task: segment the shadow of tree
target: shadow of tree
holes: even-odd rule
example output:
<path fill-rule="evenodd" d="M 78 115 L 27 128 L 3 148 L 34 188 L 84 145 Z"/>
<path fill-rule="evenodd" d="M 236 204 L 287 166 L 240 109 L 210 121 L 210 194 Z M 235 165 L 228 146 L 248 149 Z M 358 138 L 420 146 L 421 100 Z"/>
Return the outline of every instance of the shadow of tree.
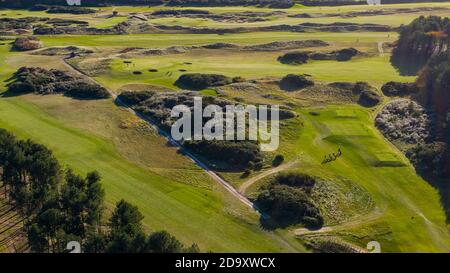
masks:
<path fill-rule="evenodd" d="M 450 183 L 448 179 L 442 178 L 440 179 L 434 178 L 427 176 L 422 175 L 422 179 L 423 178 L 431 185 L 436 189 L 437 189 L 440 196 L 440 201 L 446 215 L 446 223 L 450 225 Z"/>
<path fill-rule="evenodd" d="M 428 60 L 428 58 L 416 56 L 412 56 L 408 54 L 405 55 L 393 54 L 390 59 L 390 61 L 394 68 L 398 71 L 401 76 L 416 76 L 419 71 L 425 66 Z"/>

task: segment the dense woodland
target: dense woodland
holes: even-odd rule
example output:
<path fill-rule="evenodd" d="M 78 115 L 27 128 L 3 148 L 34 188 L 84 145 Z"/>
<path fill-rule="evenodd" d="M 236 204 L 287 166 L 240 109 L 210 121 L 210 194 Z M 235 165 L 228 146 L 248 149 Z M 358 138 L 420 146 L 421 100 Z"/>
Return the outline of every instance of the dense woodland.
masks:
<path fill-rule="evenodd" d="M 426 109 L 432 113 L 434 118 L 435 130 L 429 141 L 409 150 L 407 154 L 422 175 L 438 178 L 448 178 L 450 174 L 450 157 L 448 146 L 450 139 L 449 115 L 450 109 L 450 19 L 434 16 L 418 18 L 408 25 L 402 28 L 399 39 L 393 53 L 392 62 L 400 71 L 404 71 L 405 67 L 415 67 L 413 71 L 405 71 L 410 74 L 418 73 L 418 81 L 413 85 L 405 85 L 393 83 L 386 84 L 383 88 L 384 93 L 411 94 Z"/>
<path fill-rule="evenodd" d="M 84 177 L 77 175 L 70 169 L 64 169 L 49 149 L 30 140 L 20 140 L 5 130 L 0 129 L 0 166 L 2 170 L 1 176 L 5 193 L 5 197 L 16 208 L 23 217 L 24 227 L 27 233 L 30 250 L 34 252 L 47 252 L 58 253 L 67 251 L 66 246 L 69 241 L 77 241 L 81 243 L 83 252 L 101 253 L 105 252 L 118 253 L 135 253 L 200 252 L 195 244 L 190 247 L 186 247 L 170 234 L 164 231 L 146 234 L 141 222 L 143 218 L 137 207 L 123 200 L 118 202 L 107 223 L 104 223 L 105 211 L 104 197 L 105 193 L 102 187 L 100 174 L 94 171 L 89 173 Z"/>
<path fill-rule="evenodd" d="M 280 173 L 261 193 L 260 193 L 255 202 L 258 207 L 270 216 L 265 222 L 266 226 L 271 228 L 282 227 L 298 224 L 302 224 L 310 228 L 319 228 L 325 223 L 320 211 L 313 202 L 310 197 L 311 190 L 315 186 L 316 182 L 315 178 L 305 174 L 293 172 Z"/>
<path fill-rule="evenodd" d="M 47 70 L 42 68 L 28 67 L 22 67 L 15 73 L 13 82 L 8 85 L 8 95 L 19 95 L 27 93 L 46 94 L 63 94 L 67 96 L 82 99 L 100 99 L 109 98 L 110 96 L 107 90 L 103 87 L 90 81 L 72 76 L 63 71 L 57 70 Z"/>

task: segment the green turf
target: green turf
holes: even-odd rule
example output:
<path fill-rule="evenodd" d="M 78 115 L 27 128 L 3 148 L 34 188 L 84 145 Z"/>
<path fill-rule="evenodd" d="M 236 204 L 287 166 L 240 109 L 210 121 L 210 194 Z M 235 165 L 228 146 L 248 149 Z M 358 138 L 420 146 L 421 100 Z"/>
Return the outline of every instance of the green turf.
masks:
<path fill-rule="evenodd" d="M 239 33 L 219 35 L 217 34 L 138 34 L 116 35 L 74 35 L 40 36 L 46 47 L 57 46 L 67 46 L 72 45 L 102 47 L 165 47 L 173 45 L 197 45 L 221 42 L 248 44 L 270 43 L 276 41 L 302 40 L 311 39 L 321 39 L 328 42 L 345 42 L 351 44 L 357 41 L 362 44 L 367 43 L 375 43 L 381 40 L 385 41 L 394 41 L 397 36 L 395 32 L 358 32 L 356 36 L 355 33 L 331 33 L 327 32 L 313 33 L 273 32 L 253 32 L 249 33 Z"/>
<path fill-rule="evenodd" d="M 450 234 L 438 192 L 417 175 L 407 159 L 373 127 L 373 111 L 354 105 L 325 105 L 321 108 L 301 108 L 298 112 L 300 117 L 285 122 L 281 135 L 281 146 L 277 152 L 285 156 L 286 161 L 300 159 L 295 167 L 304 172 L 338 181 L 342 178 L 351 181 L 369 193 L 377 207 L 366 216 L 376 215 L 368 220 L 363 216 L 352 220 L 356 224 L 338 235 L 363 246 L 369 240 L 379 240 L 382 244 L 382 251 L 425 252 L 450 252 Z M 122 197 L 138 205 L 145 216 L 145 224 L 153 229 L 166 229 L 187 243 L 197 242 L 202 249 L 217 251 L 292 251 L 292 234 L 288 229 L 271 233 L 262 231 L 256 224 L 256 217 L 243 219 L 233 214 L 227 206 L 231 199 L 235 207 L 240 205 L 227 194 L 219 190 L 209 190 L 182 184 L 125 160 L 110 139 L 77 127 L 20 97 L 0 99 L 0 126 L 8 129 L 23 137 L 29 137 L 50 147 L 61 161 L 83 173 L 95 168 L 103 174 L 109 206 Z M 103 52 L 130 47 L 165 47 L 173 45 L 196 45 L 220 42 L 251 44 L 308 39 L 321 39 L 331 43 L 330 48 L 356 47 L 372 54 L 367 57 L 360 57 L 348 62 L 315 61 L 299 66 L 282 65 L 275 60 L 279 53 L 208 51 L 130 59 L 135 65 L 127 68 L 120 59 L 113 60 L 110 69 L 97 77 L 100 82 L 116 90 L 124 84 L 145 83 L 173 87 L 173 83 L 181 73 L 178 69 L 185 69 L 189 72 L 218 73 L 230 76 L 242 76 L 250 79 L 271 76 L 279 77 L 288 73 L 308 73 L 317 81 L 366 81 L 377 86 L 389 81 L 413 81 L 414 77 L 401 77 L 389 63 L 389 54 L 379 56 L 377 42 L 394 42 L 398 35 L 394 33 L 325 33 L 259 32 L 221 35 L 209 34 L 157 34 L 81 36 L 73 35 L 41 37 L 47 47 L 74 45 L 92 47 Z M 37 65 L 46 58 L 27 59 L 26 55 L 7 53 L 8 46 L 0 46 L 0 65 L 5 68 L 0 73 L 1 80 L 9 77 L 16 67 L 24 63 Z M 339 19 L 339 21 L 374 22 L 395 25 L 413 18 L 408 14 L 402 18 L 398 16 L 380 16 Z M 286 12 L 332 12 L 378 8 L 365 6 L 308 8 L 297 6 Z M 254 11 L 254 7 L 221 7 L 208 9 L 213 12 Z M 88 19 L 93 26 L 108 27 L 120 19 Z M 162 20 L 178 20 L 174 24 L 194 24 L 220 25 L 220 23 L 171 18 Z M 331 163 L 322 164 L 324 156 L 336 152 L 340 147 L 343 155 Z M 150 11 L 154 8 L 118 7 L 119 12 Z M 412 5 L 381 6 L 391 8 L 429 6 L 436 4 L 421 3 Z M 4 11 L 13 17 L 31 15 L 25 11 Z M 5 55 L 10 56 L 7 67 L 3 61 Z M 158 68 L 158 73 L 146 72 L 151 68 Z M 143 71 L 143 75 L 132 75 L 135 70 Z M 213 90 L 204 90 L 204 94 L 214 95 Z M 233 173 L 227 176 L 233 180 L 239 174 Z M 104 13 L 111 13 L 111 8 L 103 8 Z M 288 22 L 303 22 L 301 19 Z M 190 67 L 184 62 L 193 62 Z M 449 2 L 441 5 L 450 7 Z M 87 17 L 72 16 L 79 19 Z M 279 23 L 274 19 L 271 24 Z M 319 22 L 327 22 L 328 18 Z"/>
<path fill-rule="evenodd" d="M 265 54 L 249 53 L 210 52 L 200 53 L 190 53 L 178 55 L 155 56 L 136 59 L 131 59 L 133 66 L 128 66 L 120 59 L 114 60 L 111 64 L 111 69 L 98 77 L 99 81 L 115 90 L 130 82 L 160 85 L 173 88 L 173 84 L 179 76 L 185 73 L 218 73 L 233 77 L 239 76 L 249 79 L 256 79 L 271 76 L 281 77 L 288 74 L 297 74 L 306 73 L 311 75 L 314 80 L 327 82 L 346 81 L 350 82 L 359 81 L 365 81 L 379 87 L 387 81 L 412 81 L 413 77 L 401 77 L 390 63 L 388 56 L 379 56 L 364 58 L 360 58 L 347 62 L 325 61 L 315 61 L 302 65 L 296 66 L 281 64 L 276 60 L 280 53 L 269 53 Z M 147 72 L 150 68 L 158 69 L 157 73 Z M 143 71 L 142 75 L 134 75 L 133 71 Z M 180 73 L 180 68 L 187 71 Z M 186 61 L 193 65 L 185 65 Z"/>
<path fill-rule="evenodd" d="M 376 161 L 381 160 L 407 162 L 402 154 L 394 148 L 391 144 L 387 143 L 373 127 L 373 122 L 367 110 L 357 106 L 330 106 L 325 109 L 302 109 L 300 113 L 304 123 L 304 127 L 297 136 L 285 137 L 290 153 L 303 153 L 302 162 L 298 168 L 303 172 L 307 172 L 326 177 L 333 176 L 343 177 L 352 181 L 367 190 L 375 201 L 378 210 L 382 212 L 381 216 L 376 218 L 377 223 L 383 222 L 391 231 L 389 240 L 383 240 L 382 251 L 427 252 L 450 252 L 450 237 L 444 212 L 439 202 L 440 198 L 437 190 L 416 175 L 414 169 L 409 165 L 379 168 L 375 166 Z M 335 127 L 341 123 L 346 123 L 350 121 L 340 119 L 335 116 L 336 111 L 353 112 L 357 118 L 350 120 L 351 124 L 366 128 L 364 136 L 355 134 L 349 126 L 341 127 Z M 335 161 L 321 165 L 324 155 L 337 151 L 339 147 L 342 151 L 342 156 Z M 338 135 L 330 135 L 328 128 L 333 128 Z M 321 114 L 314 116 L 310 115 L 311 110 Z M 371 224 L 363 221 L 358 225 Z M 364 238 L 358 242 L 364 242 Z"/>
<path fill-rule="evenodd" d="M 85 173 L 94 169 L 100 172 L 103 177 L 103 184 L 106 190 L 108 203 L 110 207 L 119 199 L 123 198 L 137 205 L 145 217 L 144 223 L 153 230 L 165 229 L 172 233 L 186 243 L 197 242 L 203 251 L 211 250 L 216 252 L 225 251 L 251 252 L 274 251 L 292 251 L 292 247 L 287 245 L 276 236 L 260 229 L 256 223 L 256 214 L 253 221 L 246 222 L 227 212 L 230 209 L 225 207 L 225 199 L 231 199 L 237 206 L 242 206 L 236 199 L 232 199 L 226 191 L 213 191 L 175 182 L 133 164 L 121 157 L 114 146 L 109 140 L 75 128 L 48 114 L 41 109 L 19 97 L 11 98 L 0 98 L 0 127 L 4 128 L 13 132 L 21 138 L 30 138 L 49 147 L 63 164 L 74 168 L 77 172 Z M 0 77 L 2 81 L 10 77 L 14 70 L 13 66 L 0 71 Z M 10 47 L 0 46 L 0 66 L 5 67 L 4 59 Z"/>

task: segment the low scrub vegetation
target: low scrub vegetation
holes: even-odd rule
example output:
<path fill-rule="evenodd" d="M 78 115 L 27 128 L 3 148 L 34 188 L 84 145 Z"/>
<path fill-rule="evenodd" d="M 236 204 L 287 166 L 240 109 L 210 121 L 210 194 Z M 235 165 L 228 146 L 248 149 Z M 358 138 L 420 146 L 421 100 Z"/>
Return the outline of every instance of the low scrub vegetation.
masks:
<path fill-rule="evenodd" d="M 67 14 L 87 14 L 96 13 L 96 10 L 94 9 L 84 7 L 72 6 L 56 6 L 40 5 L 36 5 L 31 8 L 31 10 L 33 10 L 46 11 L 47 13 L 54 14 L 66 13 Z"/>
<path fill-rule="evenodd" d="M 26 51 L 35 50 L 43 47 L 43 43 L 36 37 L 21 37 L 23 38 L 18 38 L 14 41 L 13 46 L 13 50 L 20 51 Z"/>
<path fill-rule="evenodd" d="M 217 168 L 224 169 L 236 169 L 241 170 L 247 168 L 258 168 L 262 163 L 263 155 L 257 142 L 253 141 L 190 141 L 185 140 L 182 144 L 194 153 L 203 157 L 208 160 L 210 164 Z M 174 106 L 179 105 L 184 105 L 189 107 L 193 112 L 194 97 L 200 95 L 196 92 L 175 92 L 159 93 L 150 91 L 134 92 L 124 91 L 117 97 L 120 101 L 127 104 L 140 113 L 148 117 L 166 131 L 170 131 L 172 126 L 177 119 L 171 118 L 171 111 Z M 209 96 L 202 96 L 203 100 L 203 107 L 213 104 L 217 105 L 222 108 L 224 113 L 226 111 L 225 106 L 234 104 L 235 103 L 220 98 Z M 202 118 L 203 126 L 210 118 Z"/>
<path fill-rule="evenodd" d="M 279 57 L 278 56 L 278 61 L 284 64 L 294 65 L 298 65 L 307 63 L 309 59 L 314 60 L 334 60 L 342 62 L 346 61 L 350 61 L 354 57 L 361 53 L 354 48 L 344 48 L 344 49 L 328 52 L 307 52 L 297 51 L 289 52 Z"/>
<path fill-rule="evenodd" d="M 314 204 L 309 196 L 311 190 L 315 184 L 315 178 L 304 174 L 291 172 L 293 173 L 283 173 L 277 176 L 258 196 L 255 203 L 262 211 L 268 214 L 267 225 L 274 227 L 286 227 L 291 225 L 302 224 L 310 228 L 319 228 L 323 225 L 324 221 L 319 209 Z"/>
<path fill-rule="evenodd" d="M 200 90 L 205 89 L 209 87 L 221 86 L 226 85 L 232 83 L 232 79 L 223 75 L 215 74 L 207 74 L 193 73 L 191 74 L 187 74 L 181 75 L 175 83 L 178 87 L 185 89 L 192 90 Z"/>
<path fill-rule="evenodd" d="M 384 84 L 381 89 L 384 95 L 391 97 L 399 96 L 399 97 L 411 95 L 417 93 L 418 91 L 417 85 L 414 83 L 407 83 L 393 82 L 389 82 L 385 84 Z"/>
<path fill-rule="evenodd" d="M 359 51 L 353 48 L 347 48 L 343 49 L 326 53 L 310 53 L 308 57 L 314 60 L 329 60 L 344 61 L 348 61 L 352 59 L 352 58 L 360 53 Z"/>
<path fill-rule="evenodd" d="M 289 91 L 297 91 L 307 87 L 315 85 L 314 84 L 314 82 L 308 79 L 303 75 L 288 74 L 280 80 L 279 86 L 282 90 Z"/>
<path fill-rule="evenodd" d="M 307 63 L 309 56 L 307 52 L 302 52 L 296 51 L 294 52 L 289 52 L 279 57 L 278 56 L 278 61 L 284 64 L 297 65 Z"/>
<path fill-rule="evenodd" d="M 257 169 L 262 164 L 263 156 L 259 146 L 256 142 L 250 141 L 209 141 L 203 140 L 201 141 L 185 141 L 184 146 L 195 153 L 200 155 L 206 158 L 210 161 L 220 161 L 226 163 L 230 167 L 234 169 L 254 168 Z"/>
<path fill-rule="evenodd" d="M 15 80 L 8 85 L 8 95 L 18 95 L 26 93 L 47 94 L 63 94 L 71 97 L 83 99 L 102 99 L 110 97 L 110 95 L 104 87 L 85 80 L 80 78 L 72 77 L 63 71 L 57 70 L 47 70 L 42 68 L 22 67 L 15 74 Z"/>
<path fill-rule="evenodd" d="M 423 143 L 431 137 L 431 120 L 423 107 L 412 101 L 403 101 L 393 102 L 385 106 L 380 113 L 376 116 L 375 124 L 382 133 L 391 141 L 398 141 L 411 144 L 416 144 Z"/>

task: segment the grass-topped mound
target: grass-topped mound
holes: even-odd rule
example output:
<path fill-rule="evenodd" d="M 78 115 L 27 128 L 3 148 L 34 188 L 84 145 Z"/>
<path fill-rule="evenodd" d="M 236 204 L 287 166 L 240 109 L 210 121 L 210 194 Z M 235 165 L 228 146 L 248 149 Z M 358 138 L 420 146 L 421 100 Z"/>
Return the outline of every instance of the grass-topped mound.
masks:
<path fill-rule="evenodd" d="M 282 173 L 275 178 L 258 196 L 255 203 L 262 211 L 268 214 L 269 218 L 264 221 L 267 226 L 272 227 L 286 227 L 291 225 L 302 224 L 311 228 L 319 228 L 323 225 L 324 221 L 320 211 L 312 201 L 310 197 L 310 193 L 315 184 L 315 178 L 301 173 Z"/>
<path fill-rule="evenodd" d="M 84 14 L 91 14 L 96 13 L 96 10 L 94 9 L 84 7 L 74 6 L 55 6 L 38 4 L 30 8 L 31 10 L 38 11 L 45 11 L 50 14 L 77 14 L 75 15 Z"/>
<path fill-rule="evenodd" d="M 278 61 L 284 64 L 297 65 L 303 64 L 307 62 L 309 58 L 309 54 L 306 52 L 302 52 L 296 51 L 294 52 L 289 52 L 279 57 L 278 56 Z"/>
<path fill-rule="evenodd" d="M 414 94 L 418 92 L 418 89 L 415 83 L 407 83 L 395 82 L 391 81 L 383 85 L 381 89 L 384 95 L 391 97 L 401 96 L 405 96 Z"/>
<path fill-rule="evenodd" d="M 226 76 L 217 74 L 209 74 L 193 73 L 191 74 L 185 74 L 181 75 L 175 83 L 179 87 L 184 89 L 193 90 L 200 90 L 205 89 L 209 87 L 221 86 L 226 85 L 232 83 L 232 79 Z"/>
<path fill-rule="evenodd" d="M 32 37 L 26 37 L 18 38 L 14 41 L 13 46 L 13 50 L 20 51 L 26 51 L 35 50 L 43 47 L 43 43 L 36 37 L 30 36 Z"/>
<path fill-rule="evenodd" d="M 291 74 L 287 75 L 281 79 L 279 85 L 280 89 L 287 91 L 297 91 L 307 87 L 315 85 L 314 84 L 314 82 L 308 79 L 303 75 L 300 75 Z"/>
<path fill-rule="evenodd" d="M 14 74 L 14 81 L 8 85 L 8 95 L 18 95 L 27 93 L 46 94 L 55 94 L 60 93 L 72 97 L 82 99 L 102 99 L 110 97 L 110 95 L 106 89 L 99 85 L 83 79 L 74 77 L 63 71 L 57 70 L 48 70 L 36 67 L 22 67 Z"/>
<path fill-rule="evenodd" d="M 283 64 L 298 65 L 307 63 L 309 59 L 314 60 L 335 60 L 341 62 L 349 61 L 360 53 L 357 49 L 353 48 L 345 48 L 343 49 L 337 50 L 329 52 L 310 52 L 294 51 L 286 53 L 278 58 L 278 61 Z"/>
<path fill-rule="evenodd" d="M 263 158 L 263 155 L 259 146 L 256 142 L 252 141 L 209 141 L 203 140 L 201 141 L 186 141 L 183 143 L 186 148 L 207 159 L 215 167 L 219 169 L 236 169 L 241 170 L 245 168 L 257 168 L 254 166 L 261 166 Z M 226 163 L 225 167 L 219 163 Z M 217 162 L 219 164 L 213 164 Z"/>

